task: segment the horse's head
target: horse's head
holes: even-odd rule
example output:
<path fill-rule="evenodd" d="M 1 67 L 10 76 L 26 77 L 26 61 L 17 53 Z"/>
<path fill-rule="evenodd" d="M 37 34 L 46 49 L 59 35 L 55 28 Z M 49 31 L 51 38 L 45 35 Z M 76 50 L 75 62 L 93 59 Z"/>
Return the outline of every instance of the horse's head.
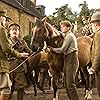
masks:
<path fill-rule="evenodd" d="M 35 48 L 39 47 L 43 48 L 44 42 L 45 40 L 47 43 L 47 45 L 55 47 L 58 47 L 59 46 L 58 41 L 61 45 L 61 42 L 62 38 L 61 40 L 62 37 L 56 28 L 55 28 L 49 23 L 44 20 L 46 19 L 39 20 L 41 19 L 38 19 L 35 24 L 35 27 L 33 29 L 33 35 L 31 41 L 31 46 L 33 46 L 34 44 Z"/>
<path fill-rule="evenodd" d="M 43 43 L 46 39 L 47 38 L 45 33 L 46 33 L 45 27 L 44 26 L 44 22 L 40 19 L 38 19 L 35 23 L 34 28 L 33 26 L 32 33 L 31 44 L 30 45 L 32 49 L 37 49 L 38 47 L 42 48 L 43 47 Z"/>

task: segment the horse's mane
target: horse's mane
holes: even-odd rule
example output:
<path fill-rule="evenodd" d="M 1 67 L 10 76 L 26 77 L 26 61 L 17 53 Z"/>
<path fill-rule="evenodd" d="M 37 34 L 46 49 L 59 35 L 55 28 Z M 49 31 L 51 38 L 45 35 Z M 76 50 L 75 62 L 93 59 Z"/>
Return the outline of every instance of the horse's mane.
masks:
<path fill-rule="evenodd" d="M 51 46 L 56 47 L 57 45 L 57 47 L 61 45 L 62 43 L 62 37 L 60 33 L 53 25 L 46 21 L 38 20 L 35 24 L 36 27 L 35 27 L 34 26 L 33 32 L 34 30 L 33 34 L 34 33 L 31 40 L 31 46 L 36 44 L 41 45 L 39 44 L 44 44 L 43 41 L 46 41 L 49 46 Z M 37 28 L 38 29 L 34 29 L 36 28 Z M 34 31 L 35 30 L 37 31 Z"/>
<path fill-rule="evenodd" d="M 52 38 L 55 37 L 59 36 L 61 34 L 59 32 L 54 26 L 47 22 L 43 23 L 45 24 L 49 31 L 49 34 Z M 50 35 L 50 33 L 51 33 L 51 34 Z"/>

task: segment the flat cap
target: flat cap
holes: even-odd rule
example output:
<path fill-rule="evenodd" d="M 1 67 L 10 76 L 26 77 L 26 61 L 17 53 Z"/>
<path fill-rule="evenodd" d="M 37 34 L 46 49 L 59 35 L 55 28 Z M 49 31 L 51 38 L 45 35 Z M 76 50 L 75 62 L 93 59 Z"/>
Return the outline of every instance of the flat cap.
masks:
<path fill-rule="evenodd" d="M 9 30 L 13 28 L 14 27 L 18 27 L 20 30 L 20 25 L 16 23 L 14 23 L 9 26 Z"/>

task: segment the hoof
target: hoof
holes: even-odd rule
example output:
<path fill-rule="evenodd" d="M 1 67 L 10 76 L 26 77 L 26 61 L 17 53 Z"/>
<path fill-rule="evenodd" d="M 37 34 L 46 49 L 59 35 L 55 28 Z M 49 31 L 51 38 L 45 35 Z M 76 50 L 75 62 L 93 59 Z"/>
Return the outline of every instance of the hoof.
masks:
<path fill-rule="evenodd" d="M 59 100 L 57 98 L 53 98 L 53 100 Z"/>
<path fill-rule="evenodd" d="M 45 91 L 41 91 L 44 93 L 45 93 Z"/>
<path fill-rule="evenodd" d="M 37 96 L 37 94 L 34 94 L 34 96 Z"/>
<path fill-rule="evenodd" d="M 84 98 L 86 100 L 92 100 L 92 90 L 88 91 L 89 90 L 86 90 L 86 94 Z"/>

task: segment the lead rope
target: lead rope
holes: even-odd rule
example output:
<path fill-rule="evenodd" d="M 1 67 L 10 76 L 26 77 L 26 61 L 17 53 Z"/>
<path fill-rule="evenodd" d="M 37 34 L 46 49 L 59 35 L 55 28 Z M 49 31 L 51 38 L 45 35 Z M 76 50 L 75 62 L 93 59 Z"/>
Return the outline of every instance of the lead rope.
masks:
<path fill-rule="evenodd" d="M 26 62 L 29 58 L 33 56 L 39 52 L 39 48 L 37 51 L 32 54 L 20 64 L 15 68 L 13 70 L 9 71 L 9 74 L 15 71 L 16 70 Z"/>

